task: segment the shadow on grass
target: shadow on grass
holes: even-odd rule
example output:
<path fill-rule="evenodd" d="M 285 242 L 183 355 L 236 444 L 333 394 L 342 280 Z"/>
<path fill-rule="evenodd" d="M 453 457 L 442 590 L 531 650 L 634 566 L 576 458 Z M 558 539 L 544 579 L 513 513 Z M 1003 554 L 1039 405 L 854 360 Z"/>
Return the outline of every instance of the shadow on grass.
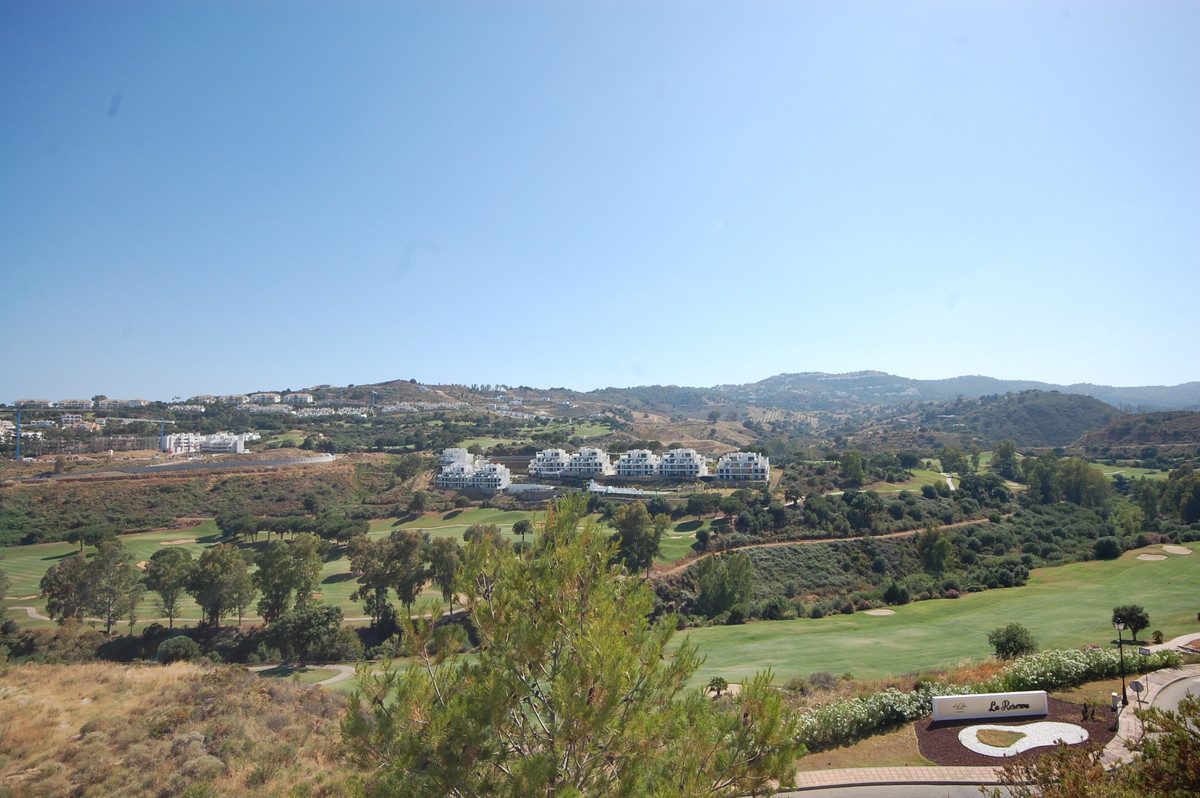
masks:
<path fill-rule="evenodd" d="M 41 558 L 44 561 L 61 561 L 76 556 L 80 553 L 80 550 L 74 550 L 67 553 L 56 555 L 51 555 Z"/>
<path fill-rule="evenodd" d="M 354 580 L 354 574 L 348 573 L 343 573 L 333 574 L 324 578 L 321 584 L 332 584 Z"/>
<path fill-rule="evenodd" d="M 675 526 L 675 531 L 680 532 L 693 532 L 700 528 L 702 524 L 702 522 L 698 520 L 691 521 L 680 523 Z"/>
<path fill-rule="evenodd" d="M 460 509 L 455 509 L 443 515 L 443 520 L 450 520 L 462 514 L 463 511 Z"/>
<path fill-rule="evenodd" d="M 308 671 L 307 667 L 285 664 L 281 664 L 269 669 L 258 671 L 259 676 L 270 678 L 286 678 L 295 674 L 304 673 Z"/>

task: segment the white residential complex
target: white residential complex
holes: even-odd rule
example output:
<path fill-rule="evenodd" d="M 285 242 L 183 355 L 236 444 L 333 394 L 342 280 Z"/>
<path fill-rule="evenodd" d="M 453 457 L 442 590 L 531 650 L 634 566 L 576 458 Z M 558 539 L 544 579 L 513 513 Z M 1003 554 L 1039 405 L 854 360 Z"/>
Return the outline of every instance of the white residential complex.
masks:
<path fill-rule="evenodd" d="M 169 454 L 202 453 L 244 453 L 248 442 L 260 440 L 262 436 L 256 432 L 239 434 L 219 433 L 208 435 L 193 433 L 175 433 L 163 437 L 163 450 Z"/>
<path fill-rule="evenodd" d="M 770 469 L 769 458 L 755 452 L 733 452 L 722 456 L 719 460 L 716 471 L 717 480 L 736 481 L 759 481 L 764 482 L 769 480 Z"/>
<path fill-rule="evenodd" d="M 585 447 L 570 455 L 566 468 L 562 471 L 563 475 L 580 477 L 587 476 L 601 476 L 614 474 L 615 470 L 610 461 L 608 454 L 600 449 Z"/>
<path fill-rule="evenodd" d="M 660 457 L 649 450 L 643 449 L 634 449 L 626 452 L 619 457 L 615 465 L 616 474 L 620 477 L 653 477 L 658 476 L 661 461 Z"/>
<path fill-rule="evenodd" d="M 439 458 L 442 468 L 435 482 L 437 488 L 452 489 L 476 489 L 494 493 L 504 491 L 511 483 L 511 472 L 505 465 L 490 462 L 484 458 L 473 456 L 464 449 L 458 448 L 450 448 L 443 451 Z"/>
<path fill-rule="evenodd" d="M 692 449 L 684 448 L 670 449 L 664 454 L 660 463 L 658 476 L 667 479 L 696 479 L 708 476 L 707 458 Z"/>
<path fill-rule="evenodd" d="M 568 464 L 569 460 L 568 454 L 563 449 L 548 449 L 537 452 L 533 461 L 529 463 L 528 473 L 530 477 L 551 478 L 556 478 L 562 475 Z"/>
<path fill-rule="evenodd" d="M 620 455 L 615 464 L 610 464 L 608 455 L 601 450 L 585 448 L 571 454 L 561 449 L 539 450 L 529 465 L 529 476 L 535 478 L 555 478 L 565 476 L 597 476 L 614 475 L 624 478 L 657 478 L 673 480 L 692 480 L 708 478 L 710 474 L 708 458 L 692 449 L 676 448 L 659 455 L 645 449 L 630 450 Z M 756 453 L 734 452 L 719 457 L 714 478 L 719 480 L 738 481 L 768 481 L 770 473 L 769 458 Z"/>

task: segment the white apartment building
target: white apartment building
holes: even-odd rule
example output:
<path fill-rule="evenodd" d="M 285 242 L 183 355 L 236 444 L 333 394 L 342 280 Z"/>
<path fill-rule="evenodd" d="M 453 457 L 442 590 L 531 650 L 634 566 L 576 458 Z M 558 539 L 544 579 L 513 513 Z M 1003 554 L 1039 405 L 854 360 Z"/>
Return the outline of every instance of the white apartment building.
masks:
<path fill-rule="evenodd" d="M 693 449 L 684 448 L 670 449 L 663 455 L 659 465 L 659 476 L 668 479 L 696 479 L 708 475 L 707 459 Z"/>
<path fill-rule="evenodd" d="M 167 435 L 163 437 L 163 451 L 169 454 L 220 453 L 244 453 L 248 442 L 262 438 L 258 433 L 233 434 L 225 432 L 208 435 L 184 432 Z"/>
<path fill-rule="evenodd" d="M 469 488 L 475 472 L 474 464 L 463 462 L 453 462 L 443 465 L 435 481 L 436 487 L 443 489 L 453 489 L 460 490 Z"/>
<path fill-rule="evenodd" d="M 223 395 L 219 397 L 218 401 L 224 403 L 241 405 L 247 403 L 249 399 L 248 395 Z"/>
<path fill-rule="evenodd" d="M 48 409 L 52 407 L 52 403 L 50 400 L 40 399 L 20 399 L 15 402 L 16 407 L 31 408 L 37 408 Z"/>
<path fill-rule="evenodd" d="M 211 453 L 244 453 L 247 435 L 235 435 L 228 433 L 218 433 L 211 435 L 203 436 L 200 451 Z"/>
<path fill-rule="evenodd" d="M 491 492 L 505 491 L 511 483 L 511 472 L 506 466 L 473 456 L 460 448 L 444 449 L 439 457 L 442 467 L 435 481 L 436 487 L 444 489 L 476 489 Z"/>
<path fill-rule="evenodd" d="M 314 402 L 314 397 L 308 393 L 293 393 L 282 396 L 279 400 L 285 403 L 294 404 L 310 404 Z"/>
<path fill-rule="evenodd" d="M 56 406 L 60 408 L 85 409 L 89 409 L 93 407 L 93 402 L 89 399 L 65 399 L 57 401 Z"/>
<path fill-rule="evenodd" d="M 769 458 L 755 452 L 733 452 L 721 456 L 718 462 L 715 475 L 718 480 L 738 481 L 758 481 L 765 482 L 769 480 L 770 470 Z"/>
<path fill-rule="evenodd" d="M 475 458 L 464 448 L 448 448 L 443 450 L 439 456 L 439 462 L 443 469 L 456 464 L 473 464 Z"/>
<path fill-rule="evenodd" d="M 490 492 L 500 492 L 506 490 L 511 483 L 511 471 L 504 465 L 483 460 L 477 462 L 473 482 L 473 487 Z"/>
<path fill-rule="evenodd" d="M 197 396 L 190 397 L 188 401 L 189 403 L 204 404 L 212 404 L 218 402 L 218 397 L 211 395 L 195 395 Z"/>
<path fill-rule="evenodd" d="M 606 452 L 595 448 L 585 447 L 570 455 L 567 465 L 562 474 L 570 476 L 584 476 L 613 475 L 615 471 Z"/>
<path fill-rule="evenodd" d="M 163 437 L 163 451 L 169 454 L 197 453 L 201 451 L 201 445 L 205 436 L 195 433 L 174 433 Z"/>
<path fill-rule="evenodd" d="M 249 395 L 249 402 L 255 404 L 270 405 L 279 403 L 281 399 L 280 393 L 262 392 Z"/>
<path fill-rule="evenodd" d="M 626 452 L 619 457 L 615 465 L 616 475 L 622 477 L 653 477 L 658 475 L 661 458 L 649 450 L 643 449 L 634 449 Z"/>
<path fill-rule="evenodd" d="M 569 462 L 569 455 L 563 449 L 547 449 L 536 453 L 528 468 L 529 477 L 542 477 L 555 478 L 560 476 L 567 467 Z"/>
<path fill-rule="evenodd" d="M 81 414 L 73 413 L 63 413 L 59 422 L 61 426 L 65 427 L 83 423 L 83 418 Z"/>

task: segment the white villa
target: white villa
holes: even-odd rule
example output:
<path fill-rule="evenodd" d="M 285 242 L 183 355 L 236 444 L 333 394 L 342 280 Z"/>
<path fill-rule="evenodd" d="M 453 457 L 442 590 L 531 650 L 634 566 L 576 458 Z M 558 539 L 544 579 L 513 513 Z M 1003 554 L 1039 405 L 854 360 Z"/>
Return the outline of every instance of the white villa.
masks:
<path fill-rule="evenodd" d="M 737 481 L 760 481 L 765 482 L 769 480 L 770 470 L 769 458 L 755 452 L 733 452 L 721 456 L 718 462 L 715 475 L 718 480 Z"/>
<path fill-rule="evenodd" d="M 643 449 L 634 449 L 626 452 L 619 457 L 615 465 L 616 475 L 622 477 L 653 477 L 659 474 L 661 458 L 649 450 Z"/>
<path fill-rule="evenodd" d="M 695 479 L 709 475 L 706 458 L 694 450 L 686 448 L 670 449 L 663 455 L 659 465 L 659 477 L 671 479 Z"/>

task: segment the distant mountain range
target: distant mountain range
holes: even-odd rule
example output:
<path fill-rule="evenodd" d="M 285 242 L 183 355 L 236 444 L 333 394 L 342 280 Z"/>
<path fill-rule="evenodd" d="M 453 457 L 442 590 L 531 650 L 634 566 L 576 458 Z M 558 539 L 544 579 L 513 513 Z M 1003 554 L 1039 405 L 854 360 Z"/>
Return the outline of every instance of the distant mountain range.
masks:
<path fill-rule="evenodd" d="M 1116 387 L 1085 383 L 1058 385 L 1036 381 L 1004 380 L 976 375 L 937 380 L 916 380 L 876 371 L 865 371 L 842 374 L 832 374 L 816 372 L 777 375 L 756 383 L 719 386 L 713 390 L 740 402 L 796 410 L 835 410 L 840 406 L 871 404 L 898 404 L 925 401 L 939 401 L 1014 393 L 1031 390 L 1052 391 L 1090 396 L 1115 407 L 1146 411 L 1200 409 L 1200 380 L 1174 386 Z"/>

